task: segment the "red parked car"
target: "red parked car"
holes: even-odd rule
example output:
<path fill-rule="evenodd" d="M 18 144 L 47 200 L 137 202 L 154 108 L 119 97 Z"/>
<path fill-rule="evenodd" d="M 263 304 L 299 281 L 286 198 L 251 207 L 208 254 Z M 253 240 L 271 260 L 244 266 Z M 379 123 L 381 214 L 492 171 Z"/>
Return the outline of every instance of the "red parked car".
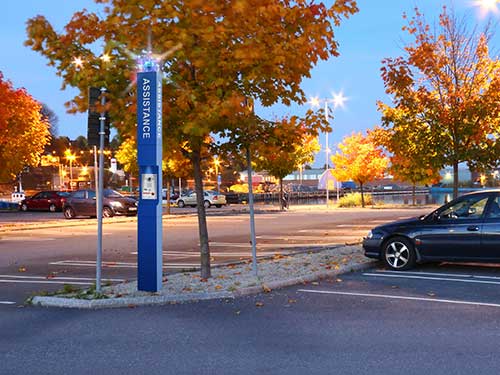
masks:
<path fill-rule="evenodd" d="M 54 191 L 42 191 L 30 197 L 26 198 L 19 203 L 19 209 L 22 211 L 37 210 L 44 211 L 48 211 L 52 212 L 61 211 L 66 198 L 70 196 L 70 192 Z"/>

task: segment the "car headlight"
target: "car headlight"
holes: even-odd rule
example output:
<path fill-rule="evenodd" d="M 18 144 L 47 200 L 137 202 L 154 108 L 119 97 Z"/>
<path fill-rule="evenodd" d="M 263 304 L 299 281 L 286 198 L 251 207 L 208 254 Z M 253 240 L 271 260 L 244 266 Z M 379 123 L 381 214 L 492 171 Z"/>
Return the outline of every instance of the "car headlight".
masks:
<path fill-rule="evenodd" d="M 366 238 L 369 239 L 373 238 L 373 232 L 370 230 L 367 235 Z"/>
<path fill-rule="evenodd" d="M 113 201 L 115 202 L 110 202 L 111 206 L 116 207 L 123 207 L 122 203 L 121 202 Z"/>

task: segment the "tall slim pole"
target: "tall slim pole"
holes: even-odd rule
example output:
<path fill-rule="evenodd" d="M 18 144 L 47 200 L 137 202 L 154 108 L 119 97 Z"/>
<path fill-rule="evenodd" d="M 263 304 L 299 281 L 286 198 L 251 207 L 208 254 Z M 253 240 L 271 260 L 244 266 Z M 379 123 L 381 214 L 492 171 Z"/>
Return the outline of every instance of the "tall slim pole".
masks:
<path fill-rule="evenodd" d="M 255 277 L 258 278 L 256 247 L 255 217 L 254 212 L 254 200 L 252 182 L 252 175 L 251 156 L 250 147 L 248 144 L 247 149 L 247 156 L 246 154 L 247 162 L 248 184 L 249 203 L 250 215 L 251 244 L 252 248 L 252 266 Z"/>
<path fill-rule="evenodd" d="M 326 206 L 328 209 L 329 203 L 329 174 L 328 176 L 329 170 L 328 166 L 329 164 L 329 147 L 328 136 L 328 132 L 326 132 L 325 135 L 326 136 L 325 143 L 326 141 L 325 149 L 326 159 L 325 168 L 326 188 Z M 325 103 L 325 118 L 327 122 L 329 121 L 328 116 L 328 104 L 326 100 Z"/>
<path fill-rule="evenodd" d="M 70 158 L 69 162 L 70 160 L 70 190 L 72 190 L 73 175 L 72 166 L 72 158 Z"/>
<path fill-rule="evenodd" d="M 105 112 L 100 112 L 99 147 L 98 183 L 97 196 L 97 214 L 98 222 L 97 245 L 96 270 L 96 293 L 101 293 L 101 280 L 102 258 L 102 232 L 103 220 L 102 216 L 103 210 L 103 199 L 104 159 L 104 147 L 105 125 Z M 105 98 L 103 94 L 106 90 L 105 88 L 101 88 L 101 104 L 104 108 L 105 102 Z"/>

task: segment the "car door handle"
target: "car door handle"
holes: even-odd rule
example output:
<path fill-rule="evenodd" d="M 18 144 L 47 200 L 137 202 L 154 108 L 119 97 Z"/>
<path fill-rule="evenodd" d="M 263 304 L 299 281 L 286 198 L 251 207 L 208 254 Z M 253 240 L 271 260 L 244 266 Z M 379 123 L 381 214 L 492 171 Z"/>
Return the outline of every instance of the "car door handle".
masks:
<path fill-rule="evenodd" d="M 479 231 L 479 227 L 477 226 L 469 226 L 468 228 L 467 226 L 467 231 Z"/>

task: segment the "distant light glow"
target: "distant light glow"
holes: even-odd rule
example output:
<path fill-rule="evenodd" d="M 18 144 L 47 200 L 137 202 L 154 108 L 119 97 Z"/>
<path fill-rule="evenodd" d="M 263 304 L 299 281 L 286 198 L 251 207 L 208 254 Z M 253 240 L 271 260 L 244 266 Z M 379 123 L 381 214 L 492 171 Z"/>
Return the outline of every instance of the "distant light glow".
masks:
<path fill-rule="evenodd" d="M 102 60 L 102 61 L 106 63 L 110 61 L 111 58 L 109 54 L 105 53 L 99 58 Z"/>
<path fill-rule="evenodd" d="M 310 98 L 308 103 L 314 108 L 319 108 L 320 106 L 320 99 L 317 97 L 312 97 Z"/>
<path fill-rule="evenodd" d="M 339 93 L 333 93 L 333 100 L 334 108 L 341 107 L 339 108 L 343 108 L 345 107 L 345 103 L 348 99 L 347 96 L 346 98 L 341 90 Z"/>
<path fill-rule="evenodd" d="M 71 63 L 77 67 L 81 68 L 83 65 L 83 60 L 79 57 L 75 57 L 74 59 L 73 57 L 73 62 Z"/>
<path fill-rule="evenodd" d="M 499 12 L 499 7 L 498 9 L 499 1 L 497 0 L 475 0 L 471 3 L 475 6 L 479 8 L 481 14 L 481 18 L 486 16 L 490 13 L 498 14 Z"/>

